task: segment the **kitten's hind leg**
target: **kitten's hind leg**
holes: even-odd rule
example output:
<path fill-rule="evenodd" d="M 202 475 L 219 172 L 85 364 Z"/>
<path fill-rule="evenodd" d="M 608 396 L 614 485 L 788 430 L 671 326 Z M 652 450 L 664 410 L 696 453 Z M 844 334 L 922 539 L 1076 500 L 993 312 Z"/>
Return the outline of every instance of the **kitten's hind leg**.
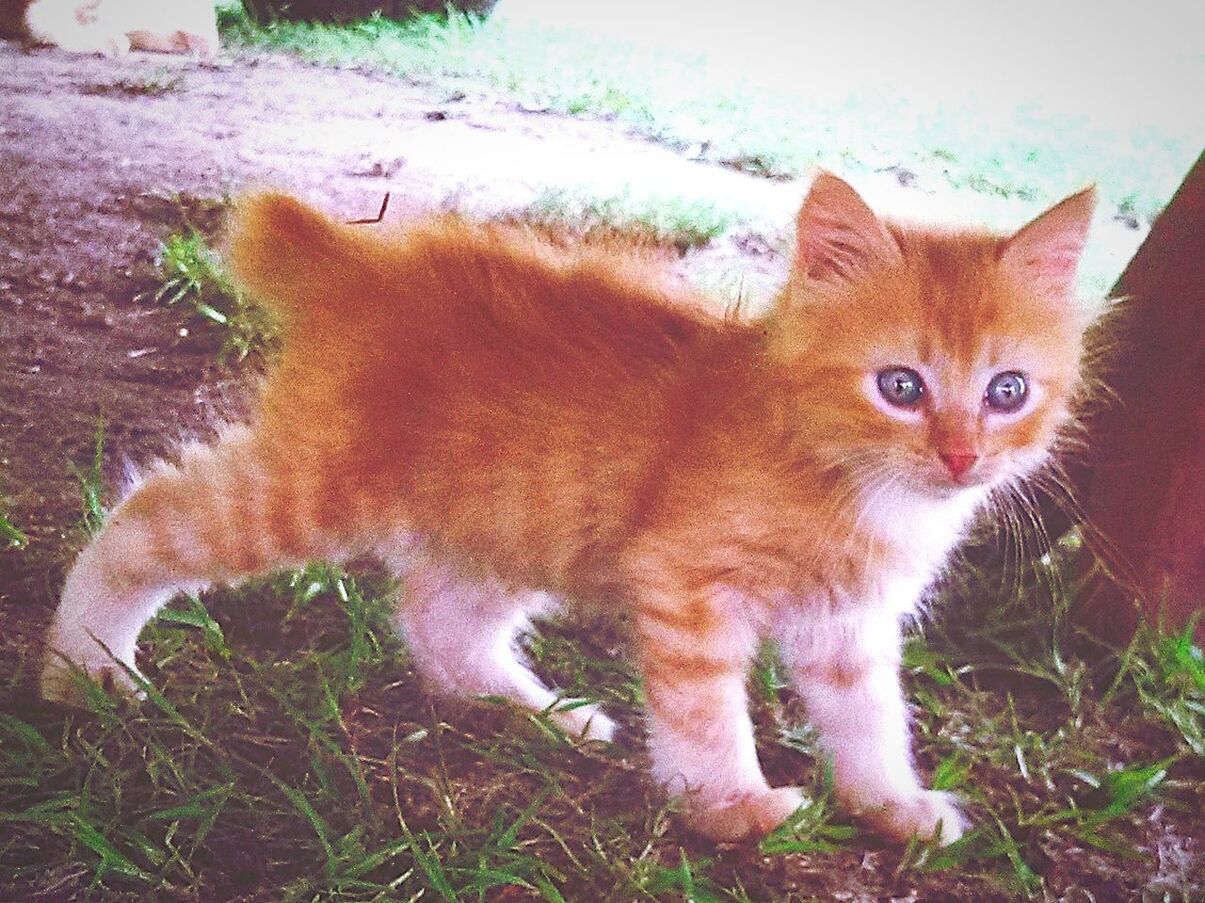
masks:
<path fill-rule="evenodd" d="M 304 456 L 297 448 L 278 452 L 243 428 L 231 432 L 214 445 L 186 448 L 178 465 L 160 464 L 112 513 L 76 560 L 66 579 L 62 599 L 48 635 L 41 691 L 45 699 L 78 702 L 74 666 L 124 692 L 136 692 L 137 682 L 129 675 L 134 668 L 136 643 L 143 626 L 174 594 L 219 582 L 232 583 L 313 558 L 328 557 L 333 547 L 327 533 L 311 524 L 315 498 L 323 491 L 309 483 L 302 472 Z"/>
<path fill-rule="evenodd" d="M 614 737 L 615 724 L 593 704 L 556 707 L 564 701 L 547 688 L 518 657 L 517 642 L 522 631 L 529 626 L 529 616 L 549 607 L 542 594 L 509 592 L 495 580 L 486 578 L 469 579 L 444 562 L 433 562 L 421 554 L 418 561 L 409 561 L 401 571 L 403 584 L 396 620 L 421 675 L 433 691 L 464 697 L 503 696 L 533 711 L 551 710 L 551 719 L 570 735 L 608 741 Z"/>

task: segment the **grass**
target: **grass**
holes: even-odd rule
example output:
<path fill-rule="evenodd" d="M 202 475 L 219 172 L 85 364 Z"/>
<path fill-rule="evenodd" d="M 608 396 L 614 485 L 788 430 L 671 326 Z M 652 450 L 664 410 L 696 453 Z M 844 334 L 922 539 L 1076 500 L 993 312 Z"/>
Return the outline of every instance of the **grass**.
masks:
<path fill-rule="evenodd" d="M 618 234 L 637 241 L 676 247 L 680 251 L 704 245 L 725 232 L 736 223 L 736 215 L 712 203 L 675 197 L 637 196 L 630 191 L 601 197 L 578 191 L 550 189 L 541 193 L 517 218 L 524 222 L 557 228 L 570 228 L 589 234 Z"/>
<path fill-rule="evenodd" d="M 182 90 L 184 86 L 184 78 L 178 73 L 165 68 L 160 68 L 151 72 L 120 78 L 112 81 L 84 84 L 80 90 L 86 94 L 139 97 L 161 97 Z"/>
<path fill-rule="evenodd" d="M 858 886 L 976 900 L 1052 899 L 1086 886 L 1099 901 L 1147 897 L 1187 901 L 1200 890 L 1198 875 L 1151 873 L 1151 821 L 1191 832 L 1205 775 L 1205 662 L 1189 631 L 1167 636 L 1144 628 L 1125 651 L 1109 651 L 1085 642 L 1067 627 L 1065 615 L 1074 581 L 1051 577 L 1069 570 L 1074 549 L 1064 548 L 1032 570 L 970 571 L 923 633 L 910 639 L 905 658 L 918 752 L 936 786 L 967 798 L 976 827 L 950 848 L 919 844 L 895 852 L 859 830 L 836 809 L 814 738 L 787 697 L 774 651 L 765 649 L 754 672 L 751 697 L 762 759 L 773 781 L 801 780 L 811 801 L 758 847 L 711 845 L 683 834 L 649 780 L 639 732 L 641 689 L 624 653 L 625 632 L 609 618 L 544 628 L 528 643 L 532 660 L 567 694 L 597 697 L 630 733 L 618 745 L 578 744 L 547 720 L 496 701 L 474 711 L 428 703 L 389 624 L 392 584 L 368 565 L 346 571 L 318 565 L 241 588 L 179 598 L 144 633 L 149 698 L 139 706 L 92 691 L 87 713 L 31 706 L 16 670 L 0 688 L 0 898 L 93 894 L 108 899 L 743 901 L 825 899 L 815 875 L 857 876 Z M 85 533 L 101 511 L 102 429 L 80 475 Z M 966 609 L 965 598 L 1002 598 L 988 611 Z"/>
<path fill-rule="evenodd" d="M 251 300 L 234 285 L 227 274 L 221 256 L 211 245 L 208 235 L 186 219 L 180 230 L 170 232 L 160 243 L 155 259 L 158 287 L 139 295 L 141 299 L 170 306 L 181 306 L 220 336 L 219 357 L 241 360 L 254 351 L 261 351 L 272 346 L 278 333 L 276 323 L 265 308 Z"/>
<path fill-rule="evenodd" d="M 8 500 L 0 494 L 0 551 L 23 548 L 27 542 L 27 537 L 12 521 L 8 512 Z"/>
<path fill-rule="evenodd" d="M 94 434 L 93 453 L 86 467 L 72 466 L 72 470 L 80 490 L 81 506 L 79 527 L 83 537 L 89 537 L 99 532 L 106 519 L 105 494 L 104 480 L 102 471 L 104 459 L 105 439 L 105 422 L 102 417 L 97 423 Z"/>

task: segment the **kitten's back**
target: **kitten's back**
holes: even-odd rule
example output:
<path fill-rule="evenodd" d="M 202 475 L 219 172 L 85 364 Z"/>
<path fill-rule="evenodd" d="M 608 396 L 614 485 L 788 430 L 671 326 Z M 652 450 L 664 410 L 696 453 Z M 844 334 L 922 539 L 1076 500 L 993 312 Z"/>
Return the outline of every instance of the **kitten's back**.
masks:
<path fill-rule="evenodd" d="M 347 445 L 336 455 L 351 487 L 372 487 L 376 499 L 405 499 L 405 519 L 454 546 L 481 554 L 518 583 L 583 590 L 623 536 L 672 437 L 665 424 L 686 422 L 684 385 L 730 348 L 749 340 L 747 329 L 706 312 L 645 257 L 611 248 L 558 249 L 520 229 L 466 223 L 452 216 L 425 220 L 385 237 L 375 230 L 337 224 L 288 197 L 265 193 L 242 202 L 229 237 L 229 257 L 239 283 L 282 315 L 287 325 L 284 352 L 264 397 L 264 416 L 297 419 L 299 408 L 319 422 L 342 419 Z"/>

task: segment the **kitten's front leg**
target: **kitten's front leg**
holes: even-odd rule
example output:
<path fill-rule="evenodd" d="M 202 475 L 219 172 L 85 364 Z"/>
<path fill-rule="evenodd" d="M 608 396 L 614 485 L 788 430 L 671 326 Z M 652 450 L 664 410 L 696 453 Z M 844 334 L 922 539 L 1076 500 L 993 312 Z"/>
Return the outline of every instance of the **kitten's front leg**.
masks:
<path fill-rule="evenodd" d="M 783 625 L 778 634 L 782 654 L 798 692 L 803 696 L 812 722 L 819 732 L 821 744 L 831 757 L 838 798 L 847 809 L 889 837 L 900 840 L 916 837 L 949 843 L 960 837 L 965 823 L 949 795 L 923 788 L 913 767 L 905 705 L 899 675 L 901 637 L 898 623 L 890 613 L 858 613 L 849 615 L 825 616 Z"/>
<path fill-rule="evenodd" d="M 649 744 L 654 778 L 683 803 L 685 820 L 692 830 L 718 840 L 733 840 L 766 834 L 790 816 L 802 803 L 802 793 L 794 787 L 771 788 L 760 770 L 747 703 L 746 674 L 756 639 L 749 627 L 707 600 L 685 601 L 671 595 L 648 596 L 637 612 L 636 622 L 648 706 Z"/>

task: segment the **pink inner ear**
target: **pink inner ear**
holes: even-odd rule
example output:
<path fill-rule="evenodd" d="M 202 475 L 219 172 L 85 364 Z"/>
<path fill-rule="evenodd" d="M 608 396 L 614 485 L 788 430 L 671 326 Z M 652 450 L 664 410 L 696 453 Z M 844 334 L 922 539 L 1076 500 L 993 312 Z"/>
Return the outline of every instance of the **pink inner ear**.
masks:
<path fill-rule="evenodd" d="M 1075 279 L 1083 246 L 1068 244 L 1063 246 L 1038 249 L 1034 249 L 1029 256 L 1023 258 L 1015 254 L 1017 265 L 1024 268 L 1030 276 L 1052 286 L 1062 285 L 1068 287 L 1072 285 Z"/>
<path fill-rule="evenodd" d="M 1046 292 L 1064 294 L 1072 292 L 1080 258 L 1084 249 L 1095 203 L 1095 188 L 1089 188 L 1060 202 L 1022 228 L 1006 242 L 1001 256 L 1002 263 L 1019 277 Z"/>
<path fill-rule="evenodd" d="M 811 278 L 848 277 L 877 263 L 889 263 L 899 259 L 899 248 L 880 220 L 848 183 L 826 172 L 817 175 L 797 217 L 796 269 Z"/>
<path fill-rule="evenodd" d="M 808 224 L 807 230 L 800 233 L 798 241 L 797 262 L 801 271 L 814 278 L 823 278 L 828 272 L 845 273 L 856 268 L 863 260 L 865 255 L 860 251 L 858 235 L 843 223 L 831 220 L 825 221 L 814 220 Z"/>

